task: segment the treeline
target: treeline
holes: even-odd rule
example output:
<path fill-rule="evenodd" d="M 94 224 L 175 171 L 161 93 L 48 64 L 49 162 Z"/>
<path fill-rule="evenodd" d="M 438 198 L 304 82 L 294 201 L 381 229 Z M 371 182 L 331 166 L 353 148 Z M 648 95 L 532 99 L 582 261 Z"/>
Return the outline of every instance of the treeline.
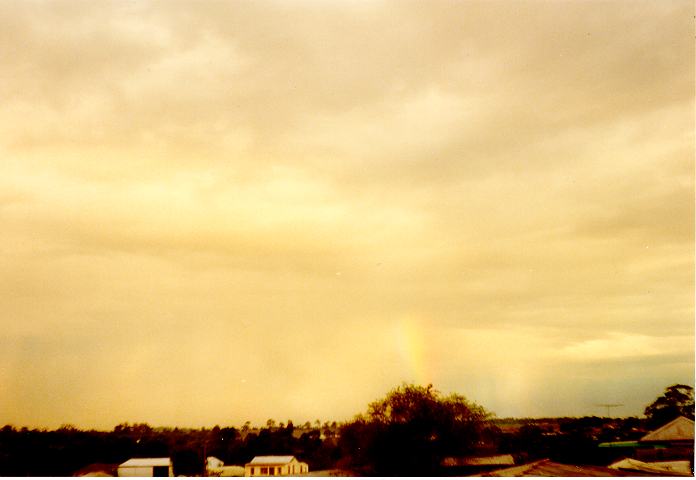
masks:
<path fill-rule="evenodd" d="M 243 465 L 256 455 L 291 454 L 309 463 L 311 470 L 342 468 L 365 474 L 410 473 L 440 473 L 439 462 L 443 456 L 510 453 L 520 462 L 547 457 L 568 464 L 605 464 L 607 451 L 597 448 L 597 442 L 636 438 L 636 432 L 645 431 L 642 420 L 633 418 L 612 420 L 594 417 L 562 419 L 559 429 L 549 427 L 557 419 L 529 420 L 516 431 L 506 433 L 493 422 L 464 424 L 442 415 L 434 426 L 425 422 L 396 422 L 392 425 L 385 421 L 373 422 L 364 417 L 338 427 L 296 428 L 291 424 L 244 431 L 233 427 L 204 429 L 153 428 L 146 424 L 119 425 L 112 431 L 82 431 L 69 426 L 51 431 L 4 426 L 0 431 L 0 476 L 70 476 L 80 469 L 92 463 L 118 464 L 132 457 L 172 457 L 176 475 L 201 475 L 205 456 L 216 456 L 229 465 Z"/>
<path fill-rule="evenodd" d="M 549 458 L 560 463 L 606 465 L 626 453 L 617 448 L 607 449 L 598 448 L 598 443 L 638 439 L 647 431 L 680 415 L 693 417 L 693 388 L 681 385 L 669 387 L 665 394 L 646 408 L 646 418 L 611 419 L 596 417 L 532 419 L 496 419 L 482 407 L 457 394 L 443 395 L 430 385 L 425 387 L 404 384 L 368 406 L 366 412 L 341 425 L 316 422 L 297 428 L 289 421 L 285 424 L 269 420 L 265 428 L 252 429 L 248 423 L 240 428 L 220 427 L 195 429 L 153 428 L 146 424 L 119 424 L 111 432 L 84 431 L 68 426 L 52 431 L 20 429 L 7 425 L 0 430 L 0 476 L 68 476 L 92 463 L 117 464 L 134 457 L 172 457 L 175 475 L 202 475 L 206 456 L 216 456 L 229 465 L 243 465 L 258 455 L 292 455 L 309 464 L 311 471 L 339 468 L 355 475 L 395 476 L 426 476 L 459 474 L 442 465 L 446 457 L 512 454 L 518 464 L 543 458 Z"/>
<path fill-rule="evenodd" d="M 172 457 L 175 475 L 201 475 L 204 470 L 204 459 L 208 456 L 216 456 L 229 465 L 243 465 L 256 455 L 288 454 L 296 456 L 307 462 L 315 469 L 329 468 L 338 461 L 337 441 L 333 434 L 323 435 L 320 428 L 297 430 L 289 421 L 287 425 L 243 432 L 235 427 L 191 429 L 167 428 L 153 428 L 147 424 L 119 425 L 109 432 L 91 430 L 84 431 L 68 426 L 51 431 L 25 428 L 18 429 L 9 425 L 0 429 L 0 476 L 70 476 L 83 467 L 93 463 L 118 464 L 132 457 Z"/>

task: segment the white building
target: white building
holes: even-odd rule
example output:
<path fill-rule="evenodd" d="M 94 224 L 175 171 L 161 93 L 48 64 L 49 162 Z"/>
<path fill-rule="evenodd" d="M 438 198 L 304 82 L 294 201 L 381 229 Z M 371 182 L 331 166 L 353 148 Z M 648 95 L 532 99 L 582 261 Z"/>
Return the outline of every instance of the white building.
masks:
<path fill-rule="evenodd" d="M 221 468 L 224 466 L 224 462 L 216 457 L 210 456 L 208 456 L 206 460 L 206 470 L 213 470 Z"/>
<path fill-rule="evenodd" d="M 245 464 L 245 476 L 290 476 L 308 473 L 309 469 L 307 463 L 300 462 L 293 456 L 255 456 L 250 463 Z"/>
<path fill-rule="evenodd" d="M 133 458 L 119 465 L 117 470 L 119 477 L 166 477 L 173 476 L 173 465 L 170 458 Z"/>

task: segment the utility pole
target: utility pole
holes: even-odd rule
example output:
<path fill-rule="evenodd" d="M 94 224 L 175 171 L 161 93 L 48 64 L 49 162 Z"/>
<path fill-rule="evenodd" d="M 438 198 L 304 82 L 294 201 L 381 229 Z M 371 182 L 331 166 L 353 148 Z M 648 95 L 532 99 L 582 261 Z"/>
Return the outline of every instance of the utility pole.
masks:
<path fill-rule="evenodd" d="M 620 407 L 625 405 L 623 404 L 597 404 L 597 406 L 605 407 L 607 410 L 607 417 L 611 418 L 611 408 Z"/>

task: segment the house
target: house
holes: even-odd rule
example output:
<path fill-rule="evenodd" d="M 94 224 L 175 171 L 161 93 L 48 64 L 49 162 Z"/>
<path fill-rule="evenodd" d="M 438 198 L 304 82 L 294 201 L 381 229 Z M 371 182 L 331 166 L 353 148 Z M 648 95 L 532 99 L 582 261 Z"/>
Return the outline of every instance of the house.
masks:
<path fill-rule="evenodd" d="M 117 471 L 119 477 L 164 477 L 173 476 L 173 465 L 170 458 L 166 457 L 164 458 L 133 458 L 119 465 Z"/>
<path fill-rule="evenodd" d="M 694 421 L 682 416 L 681 416 L 656 430 L 649 433 L 640 439 L 641 442 L 662 442 L 685 443 L 693 443 L 694 439 Z"/>
<path fill-rule="evenodd" d="M 305 474 L 309 472 L 308 463 L 300 462 L 293 456 L 256 456 L 250 462 L 245 465 L 245 476 L 281 476 Z"/>
<path fill-rule="evenodd" d="M 624 457 L 630 457 L 645 462 L 651 462 L 673 460 L 693 460 L 694 452 L 694 421 L 684 417 L 678 417 L 665 425 L 645 435 L 637 441 L 607 442 L 599 444 L 599 448 L 609 448 L 614 449 Z"/>
<path fill-rule="evenodd" d="M 690 459 L 692 462 L 694 455 L 694 421 L 682 416 L 674 420 L 642 437 L 638 442 L 642 445 L 638 450 L 638 459 L 645 461 Z"/>

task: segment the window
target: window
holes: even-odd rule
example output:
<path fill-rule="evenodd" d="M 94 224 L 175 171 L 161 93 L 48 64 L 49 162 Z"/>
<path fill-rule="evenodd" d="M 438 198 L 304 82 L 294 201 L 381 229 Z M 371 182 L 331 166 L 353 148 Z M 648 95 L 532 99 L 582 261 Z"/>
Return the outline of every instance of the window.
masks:
<path fill-rule="evenodd" d="M 261 467 L 261 475 L 267 475 L 268 473 L 268 468 L 266 467 Z"/>

